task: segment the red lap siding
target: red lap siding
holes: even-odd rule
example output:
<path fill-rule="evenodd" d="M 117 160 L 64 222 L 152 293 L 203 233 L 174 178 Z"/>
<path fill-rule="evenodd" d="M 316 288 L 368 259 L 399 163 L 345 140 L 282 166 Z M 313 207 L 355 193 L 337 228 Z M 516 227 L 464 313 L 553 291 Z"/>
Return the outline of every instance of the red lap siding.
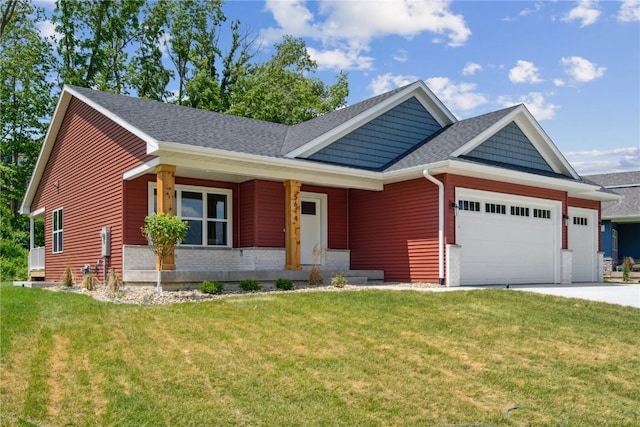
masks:
<path fill-rule="evenodd" d="M 352 269 L 382 269 L 385 273 L 385 280 L 399 281 L 403 280 L 438 282 L 438 191 L 435 185 L 424 179 L 418 179 L 387 185 L 382 192 L 355 190 L 351 190 L 349 196 L 350 215 L 349 220 L 350 227 L 351 265 Z"/>
<path fill-rule="evenodd" d="M 122 177 L 124 172 L 150 159 L 146 154 L 146 145 L 142 140 L 77 99 L 71 99 L 31 207 L 32 211 L 45 207 L 46 280 L 56 281 L 61 278 L 66 267 L 70 266 L 78 277 L 83 264 L 94 265 L 101 256 L 100 229 L 104 226 L 111 226 L 111 265 L 121 271 L 123 235 L 123 185 Z M 52 212 L 63 207 L 64 217 L 64 251 L 59 254 L 52 254 Z"/>

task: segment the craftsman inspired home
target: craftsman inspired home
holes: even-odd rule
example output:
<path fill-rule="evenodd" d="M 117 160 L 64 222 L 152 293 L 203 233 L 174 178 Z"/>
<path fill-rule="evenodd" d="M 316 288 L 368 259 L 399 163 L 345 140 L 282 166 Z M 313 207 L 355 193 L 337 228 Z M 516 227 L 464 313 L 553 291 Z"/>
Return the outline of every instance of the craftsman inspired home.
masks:
<path fill-rule="evenodd" d="M 44 218 L 45 236 L 44 247 L 31 247 L 30 273 L 33 280 L 59 281 L 67 265 L 78 271 L 86 265 L 104 270 L 105 265 L 121 272 L 126 283 L 154 282 L 155 259 L 140 231 L 145 217 L 155 211 L 176 214 L 190 225 L 187 238 L 176 248 L 168 281 L 196 282 L 207 278 L 224 279 L 294 275 L 317 263 L 324 270 L 390 281 L 428 281 L 449 284 L 560 283 L 601 280 L 603 259 L 600 244 L 600 202 L 619 198 L 584 180 L 576 173 L 523 104 L 459 121 L 424 83 L 419 81 L 295 126 L 288 126 L 69 86 L 62 91 L 21 209 L 23 213 Z"/>
<path fill-rule="evenodd" d="M 640 270 L 640 171 L 624 172 L 593 175 L 585 177 L 590 181 L 594 182 L 621 196 L 621 200 L 602 203 L 602 224 L 601 231 L 602 249 L 605 261 L 605 271 L 616 270 L 621 264 L 623 259 L 627 257 L 632 258 L 636 270 Z"/>

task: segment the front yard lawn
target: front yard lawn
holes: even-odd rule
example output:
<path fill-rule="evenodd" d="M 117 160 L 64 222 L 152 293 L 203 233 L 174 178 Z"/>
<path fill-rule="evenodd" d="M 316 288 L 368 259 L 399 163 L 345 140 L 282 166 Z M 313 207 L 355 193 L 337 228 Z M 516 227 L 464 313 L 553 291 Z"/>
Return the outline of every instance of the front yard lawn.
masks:
<path fill-rule="evenodd" d="M 91 426 L 294 426 L 421 426 L 482 425 L 505 426 L 640 426 L 640 309 L 505 290 L 479 290 L 441 293 L 380 291 L 317 292 L 245 295 L 207 302 L 154 306 L 120 305 L 95 301 L 85 295 L 1 286 L 0 425 Z"/>

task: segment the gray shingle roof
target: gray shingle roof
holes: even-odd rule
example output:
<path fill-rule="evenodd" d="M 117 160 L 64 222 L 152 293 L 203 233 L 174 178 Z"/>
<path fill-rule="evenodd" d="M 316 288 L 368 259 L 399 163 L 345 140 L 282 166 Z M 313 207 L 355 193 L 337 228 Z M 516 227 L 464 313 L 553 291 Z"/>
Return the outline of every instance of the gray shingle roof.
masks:
<path fill-rule="evenodd" d="M 81 87 L 69 86 L 74 90 L 155 139 L 162 142 L 170 142 L 268 156 L 280 156 L 280 150 L 289 126 L 229 115 L 171 104 L 102 92 Z"/>
<path fill-rule="evenodd" d="M 608 190 L 624 197 L 618 202 L 606 202 L 602 204 L 602 217 L 605 219 L 631 217 L 640 217 L 640 171 L 603 174 L 584 176 L 585 180 L 590 181 L 605 187 L 613 187 Z"/>
<path fill-rule="evenodd" d="M 449 159 L 451 154 L 458 149 L 494 124 L 502 118 L 518 107 L 513 106 L 507 108 L 456 122 L 430 138 L 422 145 L 386 169 L 386 171 L 394 171 L 432 163 Z"/>

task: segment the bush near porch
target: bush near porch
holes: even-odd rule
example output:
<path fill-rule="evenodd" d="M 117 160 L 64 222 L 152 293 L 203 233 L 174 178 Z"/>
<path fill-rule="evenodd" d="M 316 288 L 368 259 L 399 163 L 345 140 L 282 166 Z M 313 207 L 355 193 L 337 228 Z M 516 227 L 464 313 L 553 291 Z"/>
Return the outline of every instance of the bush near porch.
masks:
<path fill-rule="evenodd" d="M 504 290 L 482 290 L 433 293 L 382 291 L 252 294 L 208 302 L 153 306 L 101 303 L 83 295 L 6 286 L 1 287 L 0 395 L 3 425 L 160 425 L 256 425 L 360 425 L 383 426 L 475 424 L 502 426 L 537 425 L 599 425 L 634 426 L 639 422 L 640 311 L 632 308 Z"/>

